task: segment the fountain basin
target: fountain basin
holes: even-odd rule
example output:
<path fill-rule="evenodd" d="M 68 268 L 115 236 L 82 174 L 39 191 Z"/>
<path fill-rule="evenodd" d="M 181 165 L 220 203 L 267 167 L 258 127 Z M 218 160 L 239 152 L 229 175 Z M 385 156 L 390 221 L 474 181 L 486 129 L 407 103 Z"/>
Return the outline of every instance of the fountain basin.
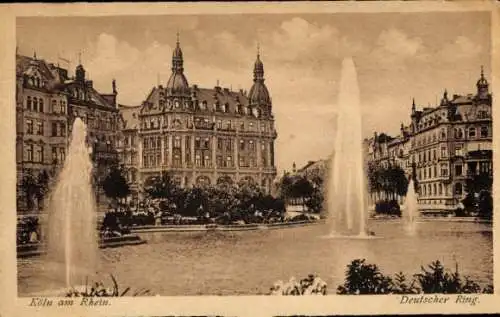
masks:
<path fill-rule="evenodd" d="M 126 235 L 119 237 L 115 237 L 102 239 L 99 243 L 99 248 L 103 249 L 106 248 L 112 248 L 124 246 L 137 245 L 143 244 L 147 242 L 139 237 L 140 236 L 132 234 L 130 235 Z M 17 246 L 17 258 L 26 258 L 34 256 L 38 256 L 46 253 L 44 243 L 31 243 Z"/>

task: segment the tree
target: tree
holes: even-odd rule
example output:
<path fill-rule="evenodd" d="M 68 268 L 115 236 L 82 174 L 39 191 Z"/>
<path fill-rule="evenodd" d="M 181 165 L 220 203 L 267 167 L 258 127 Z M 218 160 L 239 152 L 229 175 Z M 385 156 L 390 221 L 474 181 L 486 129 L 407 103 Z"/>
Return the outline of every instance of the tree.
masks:
<path fill-rule="evenodd" d="M 34 207 L 34 198 L 37 196 L 38 188 L 37 182 L 31 172 L 27 172 L 23 177 L 21 183 L 21 189 L 24 193 L 26 200 L 27 207 L 29 211 L 32 211 Z"/>
<path fill-rule="evenodd" d="M 175 195 L 180 191 L 174 180 L 171 173 L 166 172 L 162 172 L 160 177 L 154 177 L 150 179 L 147 183 L 145 187 L 146 192 L 151 198 L 156 199 L 160 198 L 173 199 Z"/>
<path fill-rule="evenodd" d="M 105 178 L 102 183 L 102 185 L 105 195 L 109 198 L 116 200 L 122 199 L 126 197 L 130 194 L 130 189 L 128 183 L 123 175 L 122 170 L 116 167 L 112 167 L 109 173 Z"/>
<path fill-rule="evenodd" d="M 481 174 L 474 175 L 466 180 L 465 189 L 466 193 L 466 197 L 461 201 L 467 211 L 474 211 L 478 212 L 480 217 L 490 219 L 492 216 L 493 203 L 492 200 L 491 195 L 493 180 L 492 176 L 488 173 L 479 173 Z"/>

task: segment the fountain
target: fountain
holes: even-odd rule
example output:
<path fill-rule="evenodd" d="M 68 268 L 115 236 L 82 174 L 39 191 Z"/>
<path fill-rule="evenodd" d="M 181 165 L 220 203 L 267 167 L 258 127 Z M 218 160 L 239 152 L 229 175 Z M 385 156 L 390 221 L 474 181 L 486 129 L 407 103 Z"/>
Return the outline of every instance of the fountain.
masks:
<path fill-rule="evenodd" d="M 335 139 L 335 154 L 331 156 L 330 167 L 330 176 L 328 181 L 327 206 L 328 217 L 333 236 L 365 238 L 369 236 L 366 230 L 366 226 L 368 205 L 363 152 L 360 95 L 355 66 L 352 58 L 345 58 L 342 63 L 342 70 L 339 90 L 337 114 L 337 129 Z"/>
<path fill-rule="evenodd" d="M 47 251 L 44 260 L 45 265 L 51 270 L 52 278 L 66 287 L 72 287 L 83 282 L 83 278 L 95 272 L 95 264 L 98 247 L 98 240 L 96 228 L 96 209 L 91 182 L 92 163 L 90 157 L 90 152 L 86 143 L 86 127 L 81 119 L 76 118 L 73 125 L 71 142 L 68 149 L 68 153 L 56 184 L 51 193 L 47 207 L 48 215 L 45 225 Z"/>
<path fill-rule="evenodd" d="M 405 227 L 408 233 L 414 233 L 416 225 L 416 218 L 418 215 L 418 207 L 416 191 L 415 191 L 413 179 L 410 179 L 405 200 L 405 206 L 403 212 L 403 216 L 405 223 Z"/>

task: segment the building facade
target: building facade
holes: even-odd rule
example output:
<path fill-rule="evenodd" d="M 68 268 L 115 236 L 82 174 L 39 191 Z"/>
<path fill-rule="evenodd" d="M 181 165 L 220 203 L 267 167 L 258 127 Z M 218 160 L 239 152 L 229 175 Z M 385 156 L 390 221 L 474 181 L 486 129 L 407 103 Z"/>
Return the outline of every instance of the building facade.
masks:
<path fill-rule="evenodd" d="M 365 141 L 368 153 L 368 159 L 371 163 L 381 166 L 397 165 L 404 169 L 407 175 L 414 175 L 419 185 L 419 194 L 418 201 L 422 212 L 447 211 L 456 209 L 461 201 L 466 196 L 465 187 L 467 179 L 479 175 L 492 175 L 492 96 L 489 91 L 489 85 L 481 68 L 481 74 L 479 79 L 476 83 L 476 93 L 472 94 L 451 96 L 445 91 L 440 103 L 434 107 L 417 107 L 414 100 L 411 109 L 411 121 L 409 125 L 401 125 L 401 133 L 394 138 L 388 136 L 375 134 L 373 138 Z"/>
<path fill-rule="evenodd" d="M 40 59 L 20 55 L 16 55 L 16 149 L 18 210 L 25 212 L 28 206 L 26 178 L 32 178 L 35 182 L 40 182 L 43 178 L 48 179 L 48 187 L 52 183 L 65 160 L 70 138 L 72 124 L 76 117 L 80 117 L 87 124 L 89 142 L 92 146 L 92 157 L 95 167 L 94 182 L 98 185 L 110 165 L 116 164 L 118 158 L 114 147 L 117 139 L 117 125 L 119 113 L 116 103 L 116 87 L 113 81 L 113 94 L 101 94 L 94 89 L 92 81 L 85 79 L 85 71 L 82 65 L 77 65 L 74 77 L 69 77 L 68 70 Z M 97 198 L 102 200 L 103 196 L 99 186 L 95 186 Z M 42 206 L 33 206 L 38 210 Z"/>
<path fill-rule="evenodd" d="M 183 67 L 184 59 L 178 40 L 172 56 L 172 72 L 167 83 L 153 88 L 138 110 L 122 109 L 122 116 L 128 124 L 127 137 L 136 141 L 137 164 L 128 166 L 128 171 L 136 171 L 135 178 L 137 189 L 142 189 L 151 178 L 158 177 L 163 171 L 173 174 L 176 183 L 182 187 L 207 184 L 251 182 L 260 186 L 270 193 L 276 173 L 274 158 L 274 142 L 277 136 L 275 128 L 270 94 L 264 82 L 264 67 L 259 55 L 254 65 L 253 85 L 248 93 L 241 90 L 237 92 L 217 86 L 212 89 L 189 85 Z"/>

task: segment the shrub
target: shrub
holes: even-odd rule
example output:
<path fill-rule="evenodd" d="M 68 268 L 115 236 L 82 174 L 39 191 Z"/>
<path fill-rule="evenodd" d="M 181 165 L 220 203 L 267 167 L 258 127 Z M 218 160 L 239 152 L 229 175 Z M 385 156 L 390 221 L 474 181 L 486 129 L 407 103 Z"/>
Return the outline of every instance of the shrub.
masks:
<path fill-rule="evenodd" d="M 127 295 L 132 288 L 128 287 L 124 290 L 120 292 L 120 290 L 117 282 L 113 275 L 110 275 L 113 283 L 111 288 L 106 288 L 102 282 L 96 282 L 90 287 L 87 282 L 83 290 L 78 290 L 74 288 L 71 289 L 66 292 L 66 297 L 122 297 Z M 150 291 L 145 289 L 141 289 L 134 292 L 131 296 L 142 296 L 149 295 Z"/>
<path fill-rule="evenodd" d="M 382 274 L 377 266 L 372 264 L 366 264 L 364 259 L 355 259 L 347 267 L 346 275 L 344 284 L 337 288 L 337 294 L 400 294 L 433 293 L 458 294 L 469 293 L 493 293 L 493 286 L 489 285 L 482 289 L 479 284 L 472 280 L 467 276 L 462 278 L 457 268 L 453 273 L 448 271 L 439 261 L 432 262 L 427 269 L 422 267 L 420 273 L 413 275 L 413 279 L 410 282 L 402 272 L 395 274 L 394 278 Z"/>

